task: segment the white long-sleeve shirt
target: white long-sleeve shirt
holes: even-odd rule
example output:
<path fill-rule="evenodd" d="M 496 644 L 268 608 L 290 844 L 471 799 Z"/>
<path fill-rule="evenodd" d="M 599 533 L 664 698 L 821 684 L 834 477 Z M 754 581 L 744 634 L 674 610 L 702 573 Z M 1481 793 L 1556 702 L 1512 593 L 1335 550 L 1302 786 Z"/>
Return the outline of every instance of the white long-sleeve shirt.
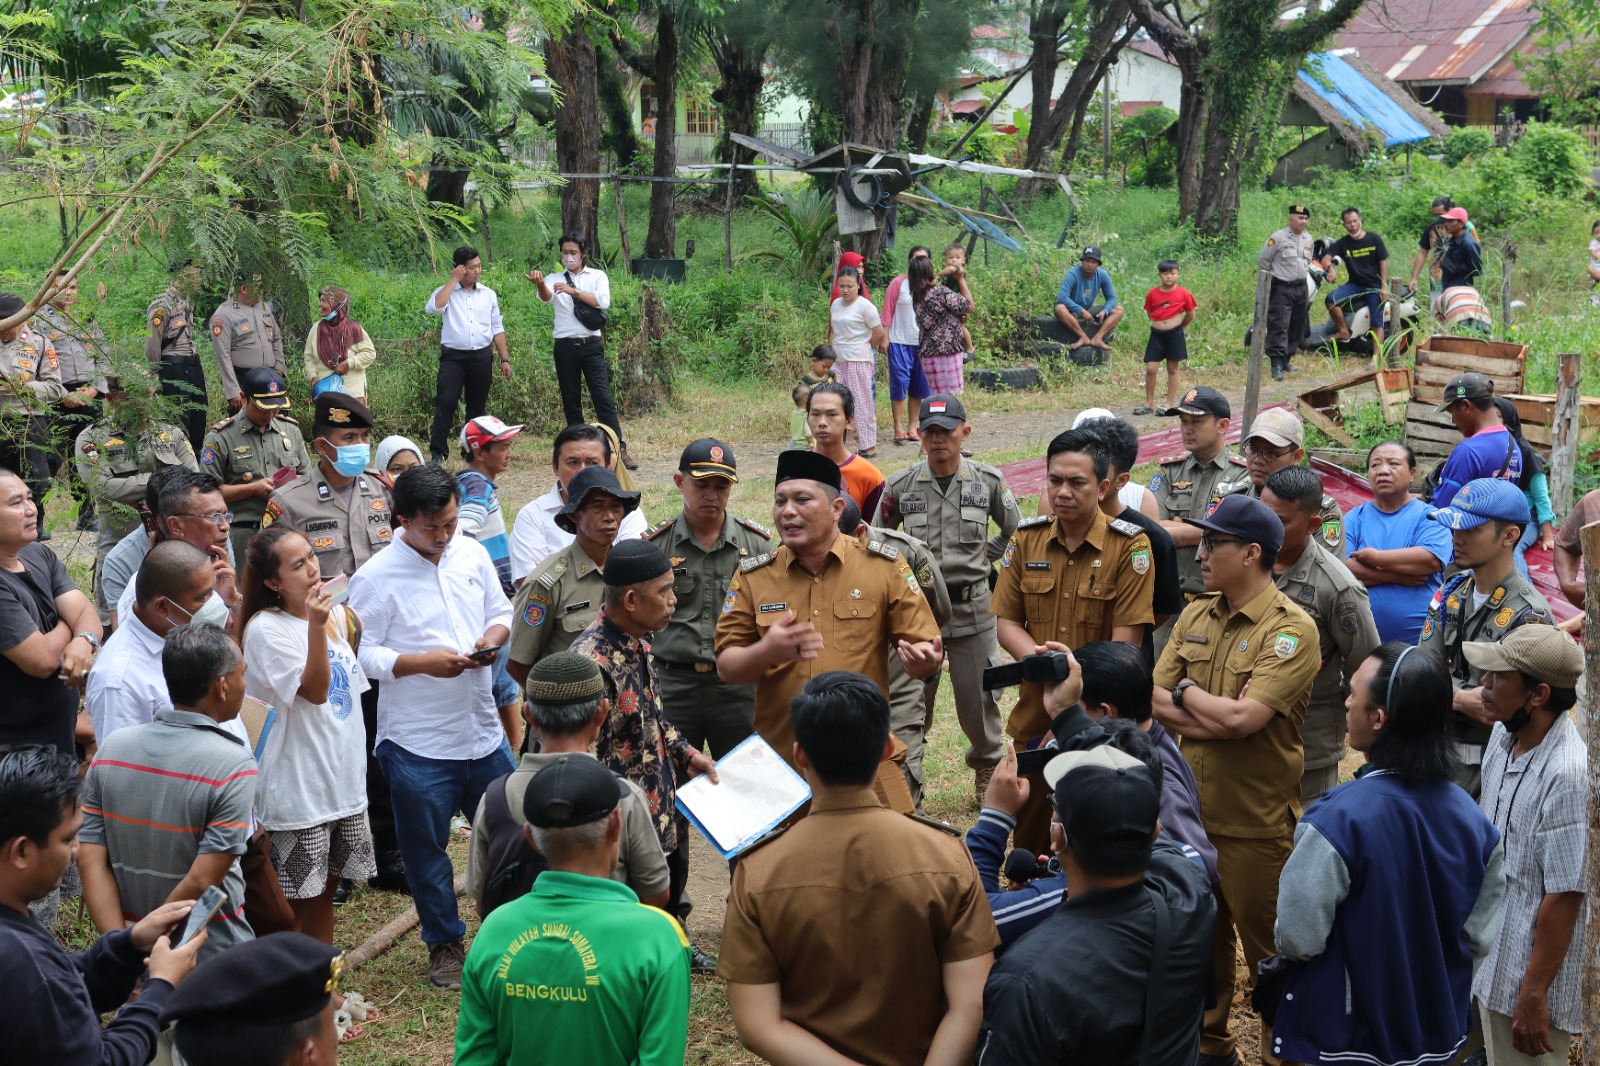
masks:
<path fill-rule="evenodd" d="M 572 543 L 576 536 L 560 528 L 553 519 L 564 503 L 558 485 L 517 511 L 510 542 L 511 576 L 513 581 L 521 581 L 546 558 Z M 622 518 L 616 541 L 642 538 L 649 527 L 642 508 L 637 508 Z"/>
<path fill-rule="evenodd" d="M 364 634 L 357 654 L 363 673 L 380 682 L 375 743 L 389 740 L 415 755 L 436 759 L 474 759 L 490 755 L 504 740 L 492 692 L 493 665 L 468 669 L 453 679 L 417 674 L 396 678 L 394 670 L 399 655 L 446 649 L 468 653 L 491 625 L 511 626 L 511 608 L 489 555 L 481 544 L 458 532 L 435 565 L 411 549 L 402 530 L 394 535 L 390 548 L 372 557 L 351 576 L 348 602 L 364 623 Z"/>
<path fill-rule="evenodd" d="M 556 339 L 599 337 L 602 331 L 588 329 L 578 321 L 573 311 L 574 298 L 567 294 L 554 292 L 553 287 L 556 283 L 567 283 L 566 267 L 561 267 L 545 275 L 546 285 L 551 287 L 552 298 L 543 302 L 553 303 L 554 317 L 553 335 Z M 611 302 L 609 279 L 605 272 L 592 266 L 587 266 L 580 272 L 571 273 L 571 283 L 579 292 L 594 294 L 598 299 L 598 307 L 603 310 L 609 309 Z"/>
<path fill-rule="evenodd" d="M 496 336 L 505 333 L 503 320 L 497 295 L 493 289 L 481 284 L 469 290 L 448 280 L 445 285 L 435 289 L 428 298 L 424 308 L 424 313 L 442 316 L 441 343 L 443 347 L 468 351 L 474 351 L 488 347 Z M 454 286 L 444 308 L 438 308 L 435 303 L 438 293 L 448 286 Z"/>

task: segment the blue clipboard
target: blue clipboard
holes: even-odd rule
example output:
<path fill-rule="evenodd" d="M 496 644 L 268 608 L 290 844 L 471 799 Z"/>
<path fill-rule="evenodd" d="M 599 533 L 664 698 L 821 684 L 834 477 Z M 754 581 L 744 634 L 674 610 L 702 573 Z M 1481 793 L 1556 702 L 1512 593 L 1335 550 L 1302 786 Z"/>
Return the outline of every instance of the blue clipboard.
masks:
<path fill-rule="evenodd" d="M 681 791 L 675 800 L 675 807 L 701 834 L 723 859 L 731 859 L 749 848 L 782 823 L 811 799 L 809 785 L 796 771 L 756 734 L 752 734 L 723 757 L 718 767 L 753 744 L 760 744 L 774 753 L 770 766 L 764 768 L 765 772 L 781 776 L 785 775 L 799 786 L 804 793 L 799 799 L 779 812 L 775 812 L 756 829 L 743 838 L 726 846 L 715 837 L 701 820 L 683 801 Z"/>

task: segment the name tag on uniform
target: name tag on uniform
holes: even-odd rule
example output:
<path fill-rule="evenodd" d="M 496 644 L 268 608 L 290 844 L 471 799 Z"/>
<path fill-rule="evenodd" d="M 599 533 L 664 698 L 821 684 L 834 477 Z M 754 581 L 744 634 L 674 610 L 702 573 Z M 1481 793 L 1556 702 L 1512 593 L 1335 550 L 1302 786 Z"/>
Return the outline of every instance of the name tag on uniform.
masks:
<path fill-rule="evenodd" d="M 675 575 L 686 576 L 688 572 L 687 567 L 675 567 L 672 571 Z"/>
<path fill-rule="evenodd" d="M 1200 644 L 1208 644 L 1209 640 L 1208 636 L 1199 634 L 1190 633 L 1185 635 L 1185 641 Z"/>
<path fill-rule="evenodd" d="M 966 486 L 961 495 L 960 502 L 961 506 L 984 507 L 989 506 L 989 497 L 983 486 Z"/>
<path fill-rule="evenodd" d="M 584 600 L 570 604 L 565 607 L 565 613 L 570 614 L 587 609 L 591 606 L 591 600 Z"/>
<path fill-rule="evenodd" d="M 322 531 L 327 531 L 338 530 L 340 526 L 338 520 L 325 520 L 307 523 L 302 532 L 311 533 Z"/>
<path fill-rule="evenodd" d="M 1051 563 L 1042 561 L 1027 561 L 1025 564 L 1025 570 L 1047 570 L 1051 569 Z"/>
<path fill-rule="evenodd" d="M 787 610 L 787 602 L 779 602 L 773 603 L 762 604 L 758 606 L 758 613 L 772 613 Z"/>
<path fill-rule="evenodd" d="M 921 493 L 908 493 L 901 497 L 897 505 L 901 514 L 922 513 L 927 513 L 927 501 Z"/>

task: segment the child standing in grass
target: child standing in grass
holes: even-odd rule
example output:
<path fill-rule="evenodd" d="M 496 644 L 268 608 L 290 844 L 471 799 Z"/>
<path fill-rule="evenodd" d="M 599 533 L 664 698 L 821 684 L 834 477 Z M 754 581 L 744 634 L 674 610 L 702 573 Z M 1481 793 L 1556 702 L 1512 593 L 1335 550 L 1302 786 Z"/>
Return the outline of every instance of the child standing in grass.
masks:
<path fill-rule="evenodd" d="M 794 387 L 791 393 L 793 405 L 790 415 L 790 433 L 791 439 L 787 450 L 810 450 L 816 442 L 810 432 L 807 414 L 807 406 L 812 387 L 802 382 Z"/>
<path fill-rule="evenodd" d="M 840 296 L 833 301 L 830 310 L 830 337 L 833 348 L 839 357 L 838 370 L 840 381 L 852 394 L 857 415 L 855 421 L 859 454 L 869 459 L 876 457 L 877 430 L 874 391 L 875 353 L 887 349 L 887 337 L 877 309 L 861 292 L 861 278 L 855 268 L 841 268 L 836 282 Z"/>
<path fill-rule="evenodd" d="M 1150 320 L 1151 330 L 1145 351 L 1145 403 L 1133 409 L 1135 415 L 1170 414 L 1180 390 L 1180 364 L 1187 359 L 1186 330 L 1193 320 L 1197 302 L 1190 292 L 1178 285 L 1180 264 L 1169 258 L 1158 263 L 1159 285 L 1148 292 L 1143 303 Z M 1153 411 L 1156 378 L 1162 361 L 1167 365 L 1167 398 L 1164 407 Z"/>

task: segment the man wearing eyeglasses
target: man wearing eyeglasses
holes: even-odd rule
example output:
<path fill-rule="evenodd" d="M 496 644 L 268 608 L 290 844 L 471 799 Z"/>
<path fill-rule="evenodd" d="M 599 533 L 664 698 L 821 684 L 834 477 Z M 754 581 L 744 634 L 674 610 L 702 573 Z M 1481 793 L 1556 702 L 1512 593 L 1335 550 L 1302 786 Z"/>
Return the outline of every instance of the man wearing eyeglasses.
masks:
<path fill-rule="evenodd" d="M 1241 445 L 1248 475 L 1218 486 L 1218 497 L 1240 493 L 1259 500 L 1268 476 L 1282 468 L 1301 465 L 1304 460 L 1304 425 L 1299 416 L 1285 408 L 1271 408 L 1258 413 Z M 1343 516 L 1333 496 L 1324 493 L 1320 504 L 1318 539 L 1338 558 L 1343 558 Z M 1207 514 L 1217 507 L 1213 502 Z"/>
<path fill-rule="evenodd" d="M 1183 611 L 1155 668 L 1153 710 L 1158 722 L 1182 738 L 1182 752 L 1195 775 L 1204 830 L 1217 851 L 1219 880 L 1215 954 L 1216 1005 L 1206 1012 L 1199 1061 L 1206 1066 L 1239 1062 L 1228 1021 L 1236 982 L 1236 939 L 1242 943 L 1248 972 L 1273 952 L 1279 874 L 1293 847 L 1293 829 L 1299 814 L 1303 748 L 1300 732 L 1320 663 L 1318 631 L 1312 619 L 1274 584 L 1273 567 L 1283 543 L 1283 524 L 1267 505 L 1242 493 L 1226 496 L 1206 518 L 1185 520 L 1201 530 L 1198 557 L 1206 590 Z M 1269 1029 L 1263 1025 L 1262 1058 L 1270 1066 L 1279 1063 Z"/>

